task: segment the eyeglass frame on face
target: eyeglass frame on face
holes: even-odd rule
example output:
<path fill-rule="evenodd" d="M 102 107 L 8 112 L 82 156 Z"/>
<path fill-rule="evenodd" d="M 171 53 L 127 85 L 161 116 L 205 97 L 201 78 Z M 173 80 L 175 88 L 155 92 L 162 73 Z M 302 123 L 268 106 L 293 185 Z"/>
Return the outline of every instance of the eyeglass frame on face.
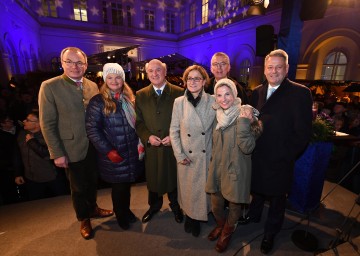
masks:
<path fill-rule="evenodd" d="M 189 82 L 191 81 L 192 82 L 198 83 L 199 82 L 203 80 L 204 80 L 204 79 L 200 77 L 196 77 L 192 78 L 193 77 L 187 77 L 186 81 Z"/>
<path fill-rule="evenodd" d="M 213 67 L 222 68 L 226 66 L 227 65 L 229 64 L 226 62 L 222 62 L 218 63 L 216 62 L 211 64 Z"/>
<path fill-rule="evenodd" d="M 31 120 L 27 118 L 23 121 L 26 122 L 24 121 L 28 122 L 32 122 L 35 123 L 40 121 L 38 120 Z"/>
<path fill-rule="evenodd" d="M 80 68 L 85 66 L 87 64 L 80 61 L 76 62 L 74 62 L 70 60 L 63 60 L 63 61 L 66 65 L 70 67 L 74 65 L 72 64 L 75 64 L 75 66 L 80 67 Z"/>

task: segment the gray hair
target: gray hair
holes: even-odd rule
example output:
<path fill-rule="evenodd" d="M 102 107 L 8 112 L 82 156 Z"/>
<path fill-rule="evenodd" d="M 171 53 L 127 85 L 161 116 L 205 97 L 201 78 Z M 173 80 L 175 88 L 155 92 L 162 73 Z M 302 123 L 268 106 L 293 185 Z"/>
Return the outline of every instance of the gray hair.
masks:
<path fill-rule="evenodd" d="M 286 64 L 288 64 L 288 55 L 285 51 L 281 49 L 277 49 L 272 51 L 265 57 L 265 62 L 264 60 L 265 64 L 269 58 L 272 57 L 280 57 L 284 58 Z"/>
<path fill-rule="evenodd" d="M 145 64 L 145 71 L 147 72 L 148 65 L 151 63 L 155 63 L 160 64 L 164 69 L 166 74 L 167 68 L 166 64 L 157 59 L 152 59 L 152 60 Z"/>
<path fill-rule="evenodd" d="M 60 57 L 61 62 L 63 59 L 63 55 L 64 55 L 66 51 L 78 52 L 84 57 L 85 61 L 86 64 L 87 62 L 87 56 L 80 48 L 76 47 L 68 47 L 64 48 L 61 52 Z"/>

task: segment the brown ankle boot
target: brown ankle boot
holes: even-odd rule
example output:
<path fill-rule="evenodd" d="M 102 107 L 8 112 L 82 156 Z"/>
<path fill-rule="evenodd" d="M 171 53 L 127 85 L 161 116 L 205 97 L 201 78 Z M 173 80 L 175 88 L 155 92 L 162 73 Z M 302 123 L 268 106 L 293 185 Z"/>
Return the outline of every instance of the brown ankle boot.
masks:
<path fill-rule="evenodd" d="M 208 236 L 208 240 L 213 241 L 215 241 L 220 235 L 225 223 L 225 220 L 223 219 L 222 219 L 215 221 L 217 222 L 217 226 L 210 232 Z"/>
<path fill-rule="evenodd" d="M 224 228 L 223 228 L 220 236 L 218 240 L 216 245 L 215 250 L 220 253 L 224 252 L 227 248 L 231 239 L 232 235 L 235 230 L 235 225 L 233 226 L 229 226 L 227 222 L 225 222 Z"/>

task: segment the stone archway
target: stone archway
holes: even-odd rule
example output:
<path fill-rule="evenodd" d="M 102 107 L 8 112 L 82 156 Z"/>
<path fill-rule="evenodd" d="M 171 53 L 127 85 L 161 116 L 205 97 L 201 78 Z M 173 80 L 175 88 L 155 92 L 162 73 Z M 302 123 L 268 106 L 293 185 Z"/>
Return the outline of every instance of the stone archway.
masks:
<path fill-rule="evenodd" d="M 360 63 L 360 34 L 353 30 L 349 29 L 335 29 L 319 35 L 306 49 L 297 67 L 297 79 L 315 80 L 320 79 L 324 58 L 332 51 L 336 50 L 344 52 L 348 58 L 348 70 L 345 76 L 345 80 L 360 80 L 360 75 L 358 71 L 358 63 Z"/>

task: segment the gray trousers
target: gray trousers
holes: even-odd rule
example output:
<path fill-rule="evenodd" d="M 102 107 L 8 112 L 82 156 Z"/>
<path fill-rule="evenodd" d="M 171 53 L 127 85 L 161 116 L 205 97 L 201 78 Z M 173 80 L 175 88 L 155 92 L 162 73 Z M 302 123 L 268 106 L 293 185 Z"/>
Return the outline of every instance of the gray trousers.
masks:
<path fill-rule="evenodd" d="M 229 211 L 227 216 L 225 216 L 225 212 L 224 207 L 225 200 L 220 191 L 215 193 L 211 194 L 211 198 L 212 210 L 214 216 L 217 221 L 220 220 L 224 220 L 226 219 L 227 224 L 230 226 L 234 226 L 237 222 L 241 214 L 241 211 L 242 207 L 240 203 L 237 203 L 229 202 Z"/>

